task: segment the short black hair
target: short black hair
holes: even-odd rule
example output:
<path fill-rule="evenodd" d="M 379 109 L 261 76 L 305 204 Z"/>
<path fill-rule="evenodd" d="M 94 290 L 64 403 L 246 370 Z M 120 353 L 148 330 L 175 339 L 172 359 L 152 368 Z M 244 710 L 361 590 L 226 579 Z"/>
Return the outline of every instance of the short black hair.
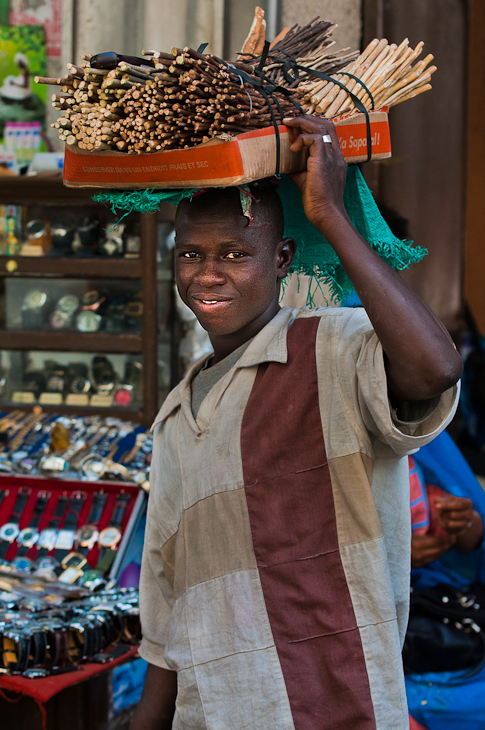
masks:
<path fill-rule="evenodd" d="M 277 192 L 275 184 L 269 181 L 261 180 L 247 186 L 252 197 L 251 211 L 254 218 L 258 223 L 270 225 L 274 231 L 275 244 L 283 239 L 284 229 L 284 216 L 282 202 Z M 218 203 L 225 197 L 240 200 L 241 192 L 240 187 L 228 187 L 226 188 L 209 188 L 200 194 L 191 199 L 191 203 L 186 199 L 182 200 L 177 209 L 177 215 L 181 208 L 192 203 L 205 207 Z M 241 217 L 243 213 L 241 208 Z"/>

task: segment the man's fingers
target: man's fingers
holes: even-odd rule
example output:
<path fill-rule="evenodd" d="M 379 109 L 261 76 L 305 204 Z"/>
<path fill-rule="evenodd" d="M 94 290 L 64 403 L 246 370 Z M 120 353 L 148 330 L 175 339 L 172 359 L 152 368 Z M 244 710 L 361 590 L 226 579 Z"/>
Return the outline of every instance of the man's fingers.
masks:
<path fill-rule="evenodd" d="M 332 142 L 338 141 L 338 139 L 333 122 L 322 117 L 306 116 L 298 116 L 300 117 L 286 118 L 282 121 L 285 125 L 294 129 L 299 129 L 302 133 L 323 135 L 328 134 L 332 137 Z"/>

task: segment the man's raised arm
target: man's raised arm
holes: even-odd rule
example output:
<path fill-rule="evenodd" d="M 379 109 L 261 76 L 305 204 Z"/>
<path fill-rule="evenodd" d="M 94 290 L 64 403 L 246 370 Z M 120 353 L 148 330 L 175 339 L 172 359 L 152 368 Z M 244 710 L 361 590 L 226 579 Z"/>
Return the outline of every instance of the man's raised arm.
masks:
<path fill-rule="evenodd" d="M 349 276 L 378 336 L 384 350 L 389 396 L 393 402 L 424 400 L 437 396 L 456 383 L 462 373 L 462 361 L 448 333 L 440 321 L 420 298 L 382 258 L 369 246 L 352 225 L 343 203 L 343 196 L 347 166 L 342 156 L 334 126 L 329 120 L 310 116 L 284 120 L 286 125 L 301 132 L 290 148 L 296 152 L 304 147 L 308 149 L 307 170 L 290 176 L 300 189 L 305 213 L 310 222 L 321 232 L 333 247 Z M 332 142 L 324 142 L 323 135 L 329 135 Z"/>

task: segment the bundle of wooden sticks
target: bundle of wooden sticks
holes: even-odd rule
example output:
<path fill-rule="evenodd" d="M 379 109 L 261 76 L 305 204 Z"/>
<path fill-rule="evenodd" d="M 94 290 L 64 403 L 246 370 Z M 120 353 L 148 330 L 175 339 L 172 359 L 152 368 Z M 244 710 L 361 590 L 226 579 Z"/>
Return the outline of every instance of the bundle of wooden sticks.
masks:
<path fill-rule="evenodd" d="M 414 63 L 421 53 L 424 44 L 420 42 L 413 51 L 407 38 L 399 45 L 389 44 L 387 40 L 374 39 L 356 60 L 339 73 L 332 75 L 335 79 L 346 85 L 346 91 L 330 81 L 315 79 L 303 82 L 297 87 L 302 107 L 306 113 L 314 113 L 332 118 L 357 111 L 354 101 L 348 92 L 352 92 L 368 110 L 385 106 L 390 107 L 412 98 L 432 88 L 429 80 L 437 67 L 428 65 L 434 59 L 430 53 L 422 61 Z M 346 77 L 346 72 L 358 78 Z"/>
<path fill-rule="evenodd" d="M 317 18 L 305 26 L 285 29 L 270 45 L 269 52 L 264 46 L 264 23 L 255 28 L 256 18 L 237 62 L 228 63 L 211 54 L 206 55 L 187 47 L 167 53 L 156 51 L 143 51 L 144 58 L 118 61 L 112 68 L 101 68 L 94 57 L 84 56 L 81 65 L 68 64 L 68 73 L 62 78 L 35 77 L 37 82 L 56 85 L 59 91 L 52 96 L 53 106 L 63 113 L 54 124 L 62 141 L 86 150 L 113 150 L 134 153 L 190 148 L 217 136 L 236 135 L 251 129 L 267 127 L 287 116 L 299 113 L 297 103 L 305 112 L 319 114 L 330 118 L 357 111 L 349 90 L 368 108 L 372 108 L 371 92 L 375 108 L 397 104 L 430 88 L 429 80 L 436 67 L 429 67 L 432 55 L 414 64 L 424 44 L 410 50 L 407 39 L 398 46 L 374 39 L 360 56 L 345 49 L 332 53 L 330 35 L 335 26 Z M 346 84 L 346 91 L 329 80 L 322 80 L 312 76 L 311 69 L 317 69 Z M 357 77 L 365 84 L 345 75 L 345 71 Z"/>

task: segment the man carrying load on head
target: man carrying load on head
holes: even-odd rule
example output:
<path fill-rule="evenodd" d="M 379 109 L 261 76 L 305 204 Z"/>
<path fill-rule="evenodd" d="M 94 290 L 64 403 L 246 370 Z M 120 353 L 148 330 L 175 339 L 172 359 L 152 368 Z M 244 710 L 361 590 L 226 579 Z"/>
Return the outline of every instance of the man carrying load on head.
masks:
<path fill-rule="evenodd" d="M 239 189 L 211 190 L 179 204 L 176 219 L 175 273 L 180 295 L 208 332 L 214 352 L 194 366 L 166 400 L 155 421 L 151 485 L 140 593 L 143 639 L 140 652 L 149 664 L 143 695 L 132 721 L 131 730 L 210 728 L 221 730 L 337 730 L 404 730 L 409 727 L 400 653 L 407 621 L 410 554 L 409 482 L 406 455 L 429 441 L 447 425 L 454 412 L 462 363 L 445 329 L 428 308 L 355 230 L 342 203 L 346 169 L 332 123 L 306 115 L 285 122 L 300 133 L 291 149 L 308 148 L 307 170 L 292 176 L 300 190 L 306 217 L 332 246 L 346 270 L 365 309 L 330 308 L 298 311 L 279 306 L 280 286 L 294 259 L 295 241 L 283 237 L 282 210 L 276 193 L 261 186 L 252 188 L 251 213 L 242 210 Z"/>

